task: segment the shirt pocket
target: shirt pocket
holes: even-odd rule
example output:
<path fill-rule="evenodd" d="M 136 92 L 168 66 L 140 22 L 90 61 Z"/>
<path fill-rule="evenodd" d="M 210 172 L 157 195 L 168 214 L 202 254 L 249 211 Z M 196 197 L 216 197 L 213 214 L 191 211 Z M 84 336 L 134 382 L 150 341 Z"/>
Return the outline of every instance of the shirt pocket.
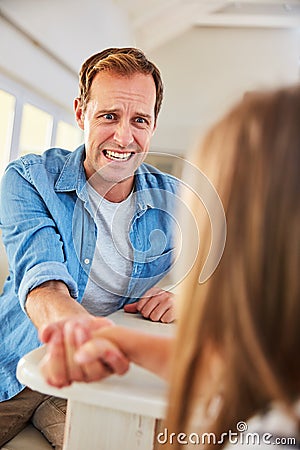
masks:
<path fill-rule="evenodd" d="M 151 255 L 146 257 L 143 266 L 140 277 L 150 278 L 159 276 L 161 279 L 168 272 L 171 267 L 175 252 L 174 247 L 168 250 L 158 254 Z"/>

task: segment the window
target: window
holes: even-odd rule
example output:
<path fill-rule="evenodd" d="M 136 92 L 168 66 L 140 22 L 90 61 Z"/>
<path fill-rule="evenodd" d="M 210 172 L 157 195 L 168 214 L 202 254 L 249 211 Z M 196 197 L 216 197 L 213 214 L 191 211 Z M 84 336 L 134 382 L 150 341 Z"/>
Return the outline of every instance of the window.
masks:
<path fill-rule="evenodd" d="M 19 154 L 22 155 L 29 153 L 36 153 L 40 154 L 51 146 L 51 138 L 53 123 L 53 117 L 44 111 L 26 102 L 23 107 L 19 148 Z"/>
<path fill-rule="evenodd" d="M 13 126 L 15 109 L 15 97 L 7 92 L 0 90 L 0 106 L 1 104 L 0 113 L 0 152 L 1 156 L 0 163 L 0 178 L 3 173 L 5 168 L 9 161 Z"/>
<path fill-rule="evenodd" d="M 83 133 L 74 122 L 73 111 L 70 109 L 66 109 L 46 98 L 11 79 L 5 75 L 0 71 L 0 179 L 3 174 L 5 168 L 10 161 L 29 153 L 35 153 L 40 154 L 50 147 L 57 146 L 70 150 L 75 150 L 83 141 Z"/>
<path fill-rule="evenodd" d="M 78 128 L 63 121 L 59 121 L 57 127 L 55 146 L 61 148 L 70 150 L 74 150 L 81 144 L 82 140 L 82 131 Z"/>

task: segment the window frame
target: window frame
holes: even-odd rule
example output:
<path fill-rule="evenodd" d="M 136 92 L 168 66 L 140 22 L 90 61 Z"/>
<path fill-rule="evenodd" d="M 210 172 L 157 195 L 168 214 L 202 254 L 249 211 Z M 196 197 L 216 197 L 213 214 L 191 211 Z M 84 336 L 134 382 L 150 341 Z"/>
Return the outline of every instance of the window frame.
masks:
<path fill-rule="evenodd" d="M 51 135 L 50 146 L 54 147 L 56 139 L 57 128 L 59 121 L 63 121 L 72 126 L 76 127 L 75 117 L 70 106 L 70 110 L 54 102 L 50 99 L 37 92 L 2 73 L 0 71 L 0 89 L 15 97 L 15 104 L 14 119 L 12 127 L 12 132 L 11 143 L 9 151 L 8 160 L 9 162 L 19 157 L 19 146 L 23 109 L 24 104 L 28 103 L 44 111 L 52 116 L 53 122 Z"/>

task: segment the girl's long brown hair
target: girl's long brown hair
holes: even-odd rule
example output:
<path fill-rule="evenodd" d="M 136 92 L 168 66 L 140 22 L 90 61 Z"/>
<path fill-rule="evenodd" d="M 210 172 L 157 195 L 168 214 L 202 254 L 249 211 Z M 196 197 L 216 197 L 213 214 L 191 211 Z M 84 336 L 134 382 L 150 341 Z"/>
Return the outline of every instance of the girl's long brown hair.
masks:
<path fill-rule="evenodd" d="M 202 245 L 194 267 L 182 284 L 180 301 L 181 307 L 172 374 L 168 415 L 166 425 L 169 433 L 212 432 L 217 436 L 229 430 L 236 431 L 236 423 L 245 420 L 277 400 L 288 407 L 300 396 L 300 275 L 300 241 L 299 237 L 300 219 L 300 85 L 270 92 L 249 94 L 210 130 L 195 158 L 195 163 L 210 178 L 222 199 L 227 221 L 227 239 L 224 253 L 218 268 L 206 283 L 199 285 L 199 277 L 207 251 L 207 242 L 210 238 L 208 228 L 200 224 Z M 170 449 L 180 448 L 175 439 Z M 194 209 L 196 214 L 197 205 L 190 205 Z"/>

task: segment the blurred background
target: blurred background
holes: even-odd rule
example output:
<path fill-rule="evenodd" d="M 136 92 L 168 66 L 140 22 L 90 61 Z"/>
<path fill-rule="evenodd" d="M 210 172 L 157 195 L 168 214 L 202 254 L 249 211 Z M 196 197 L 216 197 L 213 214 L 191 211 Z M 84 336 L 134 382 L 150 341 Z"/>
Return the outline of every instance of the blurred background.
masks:
<path fill-rule="evenodd" d="M 110 46 L 138 46 L 160 68 L 165 86 L 165 96 L 151 150 L 188 158 L 189 152 L 210 124 L 247 91 L 297 82 L 300 76 L 300 0 L 255 0 L 249 1 L 207 0 L 35 0 L 0 0 L 0 177 L 9 160 L 29 152 L 39 152 L 56 145 L 73 150 L 82 142 L 82 135 L 75 123 L 72 110 L 73 100 L 78 91 L 78 72 L 83 61 L 92 54 Z M 180 158 L 165 157 L 157 158 L 160 167 L 176 175 L 180 175 Z M 154 154 L 151 161 L 157 162 Z"/>

